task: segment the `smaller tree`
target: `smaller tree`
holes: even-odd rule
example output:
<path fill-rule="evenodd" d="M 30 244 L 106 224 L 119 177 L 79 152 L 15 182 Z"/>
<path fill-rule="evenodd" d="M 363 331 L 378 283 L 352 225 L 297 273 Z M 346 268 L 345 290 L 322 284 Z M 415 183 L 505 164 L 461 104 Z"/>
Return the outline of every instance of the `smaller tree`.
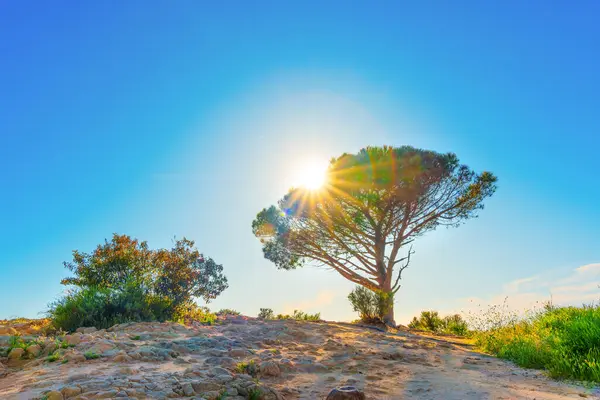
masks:
<path fill-rule="evenodd" d="M 188 308 L 194 305 L 194 298 L 201 297 L 208 303 L 228 287 L 227 279 L 223 273 L 223 267 L 210 258 L 204 256 L 194 247 L 194 241 L 183 239 L 175 241 L 172 249 L 151 250 L 145 241 L 141 242 L 126 235 L 114 234 L 111 241 L 106 240 L 91 253 L 86 253 L 75 250 L 73 254 L 73 261 L 64 263 L 65 267 L 73 272 L 75 276 L 62 279 L 62 284 L 86 288 L 110 289 L 116 291 L 124 291 L 130 285 L 135 285 L 148 295 L 168 299 L 174 314 L 179 309 Z"/>
<path fill-rule="evenodd" d="M 259 311 L 258 318 L 261 319 L 269 320 L 271 319 L 275 319 L 275 316 L 273 310 L 269 308 L 260 308 L 260 313 Z"/>
<path fill-rule="evenodd" d="M 384 318 L 393 302 L 393 296 L 390 294 L 379 291 L 379 292 L 372 291 L 362 286 L 358 286 L 347 296 L 353 306 L 353 310 L 359 313 L 360 319 L 361 321 L 369 323 L 380 323 L 384 322 Z"/>

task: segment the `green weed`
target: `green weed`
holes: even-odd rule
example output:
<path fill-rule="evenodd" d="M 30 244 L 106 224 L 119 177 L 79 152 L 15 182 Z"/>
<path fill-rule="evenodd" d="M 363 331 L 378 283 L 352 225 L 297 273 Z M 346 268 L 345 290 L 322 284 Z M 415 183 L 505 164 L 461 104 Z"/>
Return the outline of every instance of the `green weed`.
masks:
<path fill-rule="evenodd" d="M 600 382 L 600 306 L 566 307 L 554 307 L 548 304 L 544 309 L 520 320 L 513 320 L 502 325 L 494 324 L 492 328 L 476 332 L 474 336 L 476 345 L 484 351 L 512 361 L 521 367 L 546 369 L 551 377 Z"/>
<path fill-rule="evenodd" d="M 90 360 L 100 358 L 100 354 L 99 356 L 97 353 L 90 351 L 88 351 L 84 353 L 84 358 L 85 356 L 86 360 Z"/>

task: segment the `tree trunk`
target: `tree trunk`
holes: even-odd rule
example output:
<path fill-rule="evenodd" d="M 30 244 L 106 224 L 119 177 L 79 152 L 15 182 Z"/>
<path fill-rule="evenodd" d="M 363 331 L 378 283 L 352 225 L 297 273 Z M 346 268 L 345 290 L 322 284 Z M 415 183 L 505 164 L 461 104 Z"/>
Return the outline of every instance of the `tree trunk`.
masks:
<path fill-rule="evenodd" d="M 393 301 L 392 301 L 389 308 L 387 312 L 384 316 L 384 323 L 389 326 L 394 327 L 396 327 L 396 325 L 394 317 L 394 306 Z"/>

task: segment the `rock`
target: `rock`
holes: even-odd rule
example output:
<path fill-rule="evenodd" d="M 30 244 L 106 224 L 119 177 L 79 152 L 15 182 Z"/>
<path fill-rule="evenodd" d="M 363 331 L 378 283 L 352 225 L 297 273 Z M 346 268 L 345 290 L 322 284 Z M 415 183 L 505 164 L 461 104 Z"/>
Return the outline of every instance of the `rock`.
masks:
<path fill-rule="evenodd" d="M 82 389 L 80 387 L 76 386 L 66 386 L 61 389 L 62 396 L 66 399 L 77 396 L 82 393 Z"/>
<path fill-rule="evenodd" d="M 124 351 L 121 351 L 120 353 L 114 356 L 112 360 L 115 362 L 129 362 L 133 360 L 132 357 L 128 356 Z"/>
<path fill-rule="evenodd" d="M 279 366 L 280 370 L 286 371 L 290 371 L 294 369 L 294 364 L 291 360 L 284 358 L 283 358 L 279 360 Z"/>
<path fill-rule="evenodd" d="M 365 393 L 352 386 L 343 386 L 345 387 L 334 388 L 328 395 L 326 400 L 366 400 Z"/>
<path fill-rule="evenodd" d="M 37 357 L 39 356 L 41 352 L 41 348 L 39 345 L 35 344 L 30 346 L 29 346 L 26 351 L 28 352 L 26 353 L 32 357 Z"/>
<path fill-rule="evenodd" d="M 0 379 L 8 374 L 8 371 L 5 366 L 1 363 L 0 364 Z"/>
<path fill-rule="evenodd" d="M 232 357 L 238 358 L 239 357 L 245 357 L 247 354 L 248 356 L 248 351 L 245 349 L 238 348 L 234 348 L 229 351 L 229 356 Z"/>
<path fill-rule="evenodd" d="M 297 369 L 303 371 L 303 372 L 312 373 L 327 372 L 328 368 L 324 365 L 320 363 L 310 363 L 304 362 L 302 363 L 296 364 Z"/>
<path fill-rule="evenodd" d="M 191 383 L 187 382 L 183 384 L 182 383 L 182 388 L 184 395 L 189 397 L 194 395 L 195 391 L 193 388 Z"/>
<path fill-rule="evenodd" d="M 208 392 L 207 392 L 202 395 L 202 399 L 209 400 L 215 400 L 219 399 L 220 393 L 216 391 L 210 391 Z"/>
<path fill-rule="evenodd" d="M 63 400 L 64 398 L 61 392 L 55 391 L 51 391 L 46 393 L 44 398 L 47 400 Z"/>
<path fill-rule="evenodd" d="M 76 330 L 77 333 L 88 334 L 92 333 L 97 331 L 98 330 L 94 327 L 81 327 Z"/>
<path fill-rule="evenodd" d="M 21 348 L 14 348 L 9 352 L 8 356 L 9 360 L 16 360 L 21 358 L 25 352 L 25 350 Z"/>
<path fill-rule="evenodd" d="M 64 358 L 70 362 L 77 363 L 86 361 L 86 359 L 84 355 L 78 352 L 74 351 L 70 351 L 70 352 L 65 353 Z"/>
<path fill-rule="evenodd" d="M 261 375 L 266 376 L 271 376 L 276 377 L 281 375 L 281 372 L 278 366 L 275 362 L 271 361 L 265 361 L 260 364 L 259 368 Z"/>
<path fill-rule="evenodd" d="M 8 326 L 0 326 L 0 335 L 4 335 L 11 336 L 18 335 L 19 333 L 17 330 L 12 327 Z"/>
<path fill-rule="evenodd" d="M 207 381 L 195 381 L 191 383 L 191 384 L 195 392 L 200 394 L 203 393 L 210 391 L 219 391 L 222 387 L 222 385 L 216 384 L 218 383 Z"/>
<path fill-rule="evenodd" d="M 111 342 L 107 340 L 103 340 L 93 344 L 88 350 L 91 352 L 101 355 L 105 355 L 104 353 L 111 350 L 115 347 L 114 343 Z"/>
<path fill-rule="evenodd" d="M 237 365 L 236 361 L 233 358 L 229 357 L 209 357 L 205 359 L 205 364 L 210 365 L 218 365 L 222 367 L 228 368 L 233 368 Z"/>
<path fill-rule="evenodd" d="M 214 367 L 210 369 L 210 374 L 217 376 L 222 375 L 226 375 L 231 376 L 231 374 L 228 370 L 221 367 Z"/>
<path fill-rule="evenodd" d="M 64 337 L 64 341 L 70 346 L 75 346 L 81 343 L 81 334 L 74 334 L 72 335 L 65 335 Z"/>

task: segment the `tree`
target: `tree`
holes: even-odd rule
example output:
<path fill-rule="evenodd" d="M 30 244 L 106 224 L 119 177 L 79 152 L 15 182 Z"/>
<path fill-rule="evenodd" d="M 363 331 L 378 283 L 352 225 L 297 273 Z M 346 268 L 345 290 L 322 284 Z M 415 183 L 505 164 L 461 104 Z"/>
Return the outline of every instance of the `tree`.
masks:
<path fill-rule="evenodd" d="M 111 241 L 106 240 L 91 253 L 84 253 L 77 250 L 73 251 L 73 261 L 64 263 L 65 267 L 73 272 L 76 276 L 63 279 L 61 283 L 67 285 L 74 285 L 82 288 L 95 287 L 101 289 L 106 288 L 123 291 L 131 284 L 138 286 L 150 295 L 168 298 L 174 308 L 191 305 L 195 297 L 201 297 L 206 301 L 213 299 L 228 287 L 227 280 L 223 273 L 223 267 L 210 258 L 204 257 L 194 246 L 194 242 L 186 239 L 176 240 L 172 249 L 151 250 L 145 241 L 141 242 L 126 235 L 114 234 Z"/>
<path fill-rule="evenodd" d="M 335 270 L 348 280 L 374 291 L 392 296 L 399 290 L 402 272 L 409 266 L 413 240 L 441 225 L 456 226 L 477 215 L 477 211 L 483 208 L 483 200 L 495 192 L 497 179 L 490 171 L 477 174 L 465 165 L 460 164 L 456 155 L 452 153 L 443 154 L 407 146 L 397 147 L 366 147 L 355 154 L 345 154 L 331 160 L 327 173 L 327 184 L 319 190 L 292 188 L 277 204 L 259 212 L 252 224 L 253 233 L 262 241 L 264 256 L 279 268 L 288 270 L 298 268 L 309 262 Z M 386 323 L 394 325 L 393 302 L 384 318 Z"/>

